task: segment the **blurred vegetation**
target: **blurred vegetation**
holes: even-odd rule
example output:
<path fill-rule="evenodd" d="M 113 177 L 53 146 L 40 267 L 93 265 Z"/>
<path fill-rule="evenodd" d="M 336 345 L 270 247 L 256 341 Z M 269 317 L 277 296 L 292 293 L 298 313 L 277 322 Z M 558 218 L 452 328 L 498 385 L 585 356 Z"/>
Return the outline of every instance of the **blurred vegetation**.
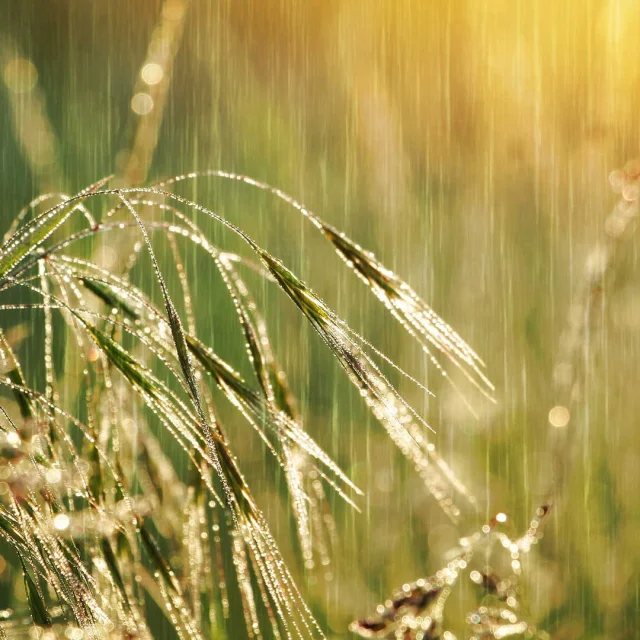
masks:
<path fill-rule="evenodd" d="M 249 175 L 281 188 L 370 251 L 411 285 L 480 355 L 496 388 L 496 405 L 465 386 L 466 405 L 410 338 L 340 263 L 331 248 L 292 209 L 270 195 L 235 182 L 199 181 L 179 191 L 240 226 L 310 285 L 349 324 L 435 393 L 434 399 L 390 371 L 391 381 L 434 429 L 439 451 L 480 502 L 478 514 L 456 526 L 443 514 L 414 471 L 373 418 L 302 316 L 267 284 L 256 280 L 254 292 L 270 330 L 274 350 L 298 399 L 306 430 L 365 492 L 360 515 L 337 500 L 332 504 L 338 538 L 329 575 L 302 570 L 282 478 L 258 438 L 231 433 L 230 441 L 284 557 L 328 637 L 348 637 L 347 624 L 372 612 L 397 586 L 434 573 L 460 536 L 471 534 L 500 511 L 506 513 L 508 535 L 520 535 L 547 496 L 541 486 L 562 467 L 568 471 L 539 543 L 527 558 L 524 599 L 530 619 L 554 638 L 636 638 L 640 607 L 640 547 L 637 543 L 640 507 L 640 444 L 635 430 L 640 400 L 633 392 L 640 352 L 638 253 L 632 223 L 620 238 L 605 224 L 617 200 L 606 177 L 639 153 L 640 5 L 632 0 L 524 0 L 281 1 L 269 0 L 167 2 L 0 0 L 0 97 L 2 233 L 22 207 L 43 191 L 74 193 L 109 173 L 130 185 L 185 172 L 217 168 Z M 173 6 L 184 6 L 183 34 L 176 33 L 175 59 L 157 136 L 142 142 L 152 155 L 130 162 L 144 103 L 132 103 L 155 30 Z M 221 285 L 191 251 L 184 254 L 201 337 L 231 363 L 241 360 L 243 341 L 234 310 Z M 574 346 L 577 381 L 562 459 L 548 438 L 550 410 L 558 404 L 558 363 L 564 364 L 564 338 L 576 322 L 571 310 L 591 308 L 596 320 Z M 41 358 L 42 316 L 16 312 L 1 323 L 5 332 L 26 322 L 29 330 L 17 352 L 23 366 Z M 0 558 L 0 607 L 12 607 L 26 598 L 19 568 Z M 451 597 L 451 630 L 462 638 L 472 597 L 470 584 Z M 207 238 L 233 252 L 241 243 L 209 219 L 196 218 Z M 598 272 L 600 246 L 611 259 L 598 302 L 580 297 Z M 131 277 L 162 303 L 147 257 Z M 100 262 L 125 258 L 117 245 L 94 243 L 86 251 Z M 65 356 L 63 345 L 55 357 L 62 382 Z M 177 471 L 186 478 L 187 464 L 176 455 Z M 171 260 L 166 246 L 159 257 L 163 268 Z M 245 637 L 231 622 L 230 637 Z M 41 370 L 29 382 L 43 385 Z"/>

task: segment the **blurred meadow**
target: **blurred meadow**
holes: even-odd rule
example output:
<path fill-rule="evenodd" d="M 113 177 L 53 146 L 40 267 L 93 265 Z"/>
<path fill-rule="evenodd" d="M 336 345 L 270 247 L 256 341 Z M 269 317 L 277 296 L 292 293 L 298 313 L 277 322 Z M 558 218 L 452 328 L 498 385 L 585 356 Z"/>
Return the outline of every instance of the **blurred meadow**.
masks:
<path fill-rule="evenodd" d="M 178 174 L 215 169 L 246 175 L 283 190 L 368 251 L 406 282 L 478 353 L 495 388 L 493 403 L 444 359 L 445 377 L 301 214 L 277 197 L 236 180 L 203 178 L 170 187 L 240 227 L 287 266 L 355 330 L 431 391 L 433 397 L 391 367 L 381 367 L 404 398 L 431 427 L 438 452 L 477 500 L 477 508 L 452 523 L 411 464 L 394 445 L 309 323 L 273 283 L 247 275 L 307 431 L 365 494 L 355 498 L 360 514 L 329 490 L 336 537 L 330 563 L 304 569 L 283 473 L 249 425 L 227 419 L 230 446 L 302 595 L 328 638 L 354 638 L 348 624 L 371 615 L 399 586 L 434 574 L 451 559 L 450 551 L 500 513 L 507 519 L 498 525 L 510 538 L 523 535 L 537 509 L 550 503 L 539 542 L 522 559 L 518 614 L 532 626 L 527 637 L 603 640 L 640 638 L 640 396 L 632 390 L 640 372 L 640 270 L 634 184 L 636 166 L 609 177 L 640 154 L 640 3 L 634 0 L 322 0 L 109 0 L 0 0 L 0 233 L 6 233 L 20 209 L 43 192 L 75 193 L 113 173 L 116 188 L 136 186 Z M 182 251 L 199 335 L 249 380 L 251 373 L 235 308 L 216 269 L 193 246 Z M 10 337 L 30 384 L 43 389 L 42 348 L 45 320 L 41 311 L 2 311 L 1 328 Z M 483 598 L 466 573 L 453 588 L 445 612 L 443 638 L 506 637 L 475 632 L 468 615 Z M 22 571 L 7 543 L 0 540 L 0 610 L 28 609 Z M 108 270 L 121 270 L 140 234 L 134 227 L 119 236 L 104 236 L 85 245 L 84 254 Z M 77 392 L 81 372 L 64 353 L 69 335 L 52 346 L 58 386 L 62 395 Z M 214 221 L 194 211 L 192 217 L 215 246 L 247 255 L 243 242 Z M 144 248 L 131 278 L 160 306 L 163 297 Z M 232 588 L 229 616 L 219 637 L 250 638 Z M 190 466 L 168 433 L 157 437 L 184 483 Z M 153 244 L 171 291 L 180 287 L 167 241 Z M 168 620 L 149 609 L 151 638 L 178 638 Z M 509 549 L 495 549 L 477 566 L 510 567 Z M 144 220 L 158 220 L 153 205 L 140 209 Z M 12 290 L 2 299 L 17 303 L 21 297 Z M 14 400 L 5 388 L 1 397 L 8 407 Z M 64 334 L 64 323 L 54 320 L 53 331 Z"/>

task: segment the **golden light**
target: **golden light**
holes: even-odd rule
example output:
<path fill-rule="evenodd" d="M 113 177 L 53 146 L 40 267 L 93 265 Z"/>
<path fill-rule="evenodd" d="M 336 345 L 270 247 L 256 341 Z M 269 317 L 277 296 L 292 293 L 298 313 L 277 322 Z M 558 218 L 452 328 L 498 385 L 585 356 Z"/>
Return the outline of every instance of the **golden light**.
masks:
<path fill-rule="evenodd" d="M 149 63 L 144 65 L 141 71 L 141 77 L 144 82 L 149 85 L 155 85 L 161 82 L 164 76 L 164 72 L 162 66 L 156 63 Z"/>
<path fill-rule="evenodd" d="M 152 97 L 149 94 L 142 92 L 135 94 L 131 101 L 131 107 L 134 112 L 138 115 L 145 115 L 149 114 L 152 110 L 154 106 L 154 102 Z"/>
<path fill-rule="evenodd" d="M 8 89 L 15 93 L 28 93 L 36 86 L 38 78 L 38 73 L 35 67 L 31 61 L 25 58 L 14 58 L 7 62 L 3 70 L 3 79 Z"/>
<path fill-rule="evenodd" d="M 552 408 L 549 413 L 548 417 L 549 423 L 553 426 L 558 428 L 562 428 L 567 426 L 570 420 L 570 414 L 569 409 L 563 406 L 558 405 Z"/>

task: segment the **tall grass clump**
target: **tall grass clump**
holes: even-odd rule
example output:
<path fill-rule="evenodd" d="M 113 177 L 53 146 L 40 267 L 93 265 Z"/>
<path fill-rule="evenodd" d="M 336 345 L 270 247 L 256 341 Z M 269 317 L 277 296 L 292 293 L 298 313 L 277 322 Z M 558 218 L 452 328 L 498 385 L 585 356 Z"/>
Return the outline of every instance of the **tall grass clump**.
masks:
<path fill-rule="evenodd" d="M 24 576 L 28 610 L 5 611 L 0 628 L 9 638 L 31 633 L 29 619 L 37 628 L 86 637 L 149 637 L 149 608 L 154 601 L 179 637 L 199 638 L 223 635 L 228 616 L 242 615 L 248 637 L 322 637 L 322 631 L 297 587 L 230 445 L 227 429 L 253 429 L 284 473 L 304 566 L 328 565 L 336 532 L 326 492 L 334 492 L 357 510 L 361 491 L 308 433 L 269 338 L 269 331 L 242 273 L 248 271 L 281 290 L 312 326 L 380 424 L 422 477 L 426 487 L 454 522 L 476 501 L 438 454 L 429 436 L 430 428 L 393 386 L 383 370 L 403 371 L 342 319 L 282 262 L 261 247 L 247 233 L 208 208 L 167 189 L 180 182 L 204 177 L 235 180 L 272 192 L 307 217 L 444 373 L 436 354 L 444 356 L 489 398 L 493 390 L 474 351 L 404 282 L 363 249 L 284 194 L 243 176 L 213 172 L 180 176 L 148 187 L 111 188 L 107 177 L 72 197 L 49 195 L 34 200 L 16 218 L 0 247 L 0 288 L 3 313 L 27 312 L 42 317 L 42 332 L 31 338 L 40 357 L 19 360 L 10 330 L 1 336 L 3 375 L 0 531 Z M 216 269 L 235 309 L 251 373 L 247 378 L 238 372 L 246 363 L 228 363 L 198 335 L 190 279 L 181 256 L 189 245 L 198 249 L 200 274 Z M 114 244 L 137 237 L 122 273 L 113 273 L 85 257 L 98 238 L 108 236 Z M 243 256 L 212 244 L 196 222 L 208 217 L 241 239 L 249 253 Z M 183 474 L 166 448 L 164 433 L 172 435 L 190 469 Z M 145 253 L 155 276 L 136 285 L 135 270 Z M 221 404 L 235 410 L 232 427 L 222 423 Z M 168 286 L 167 262 L 178 276 L 178 287 Z M 61 378 L 55 363 L 62 349 L 65 373 Z M 72 386 L 63 377 L 77 372 Z M 468 551 L 452 562 L 459 567 Z M 171 558 L 182 558 L 177 569 Z"/>
<path fill-rule="evenodd" d="M 11 547 L 14 564 L 23 574 L 27 608 L 3 611 L 0 629 L 6 638 L 66 632 L 67 637 L 150 637 L 149 614 L 154 602 L 179 638 L 224 637 L 228 617 L 240 614 L 248 637 L 323 637 L 322 631 L 288 569 L 229 442 L 228 430 L 254 429 L 283 472 L 303 563 L 308 572 L 330 563 L 336 532 L 327 492 L 334 492 L 356 510 L 362 492 L 304 429 L 304 421 L 271 342 L 268 328 L 243 271 L 282 291 L 315 330 L 377 420 L 424 481 L 425 486 L 454 523 L 476 512 L 476 499 L 437 453 L 428 433 L 432 430 L 391 384 L 384 369 L 399 372 L 428 391 L 346 323 L 295 274 L 238 227 L 205 206 L 168 190 L 182 181 L 204 179 L 234 180 L 273 193 L 307 218 L 446 376 L 440 356 L 463 372 L 469 383 L 493 401 L 493 388 L 476 353 L 408 285 L 365 250 L 284 193 L 244 176 L 215 171 L 177 176 L 148 187 L 111 188 L 107 177 L 72 197 L 51 195 L 36 199 L 17 215 L 0 248 L 0 292 L 6 300 L 0 307 L 7 320 L 17 312 L 40 316 L 43 330 L 31 338 L 39 355 L 22 362 L 15 348 L 26 337 L 14 329 L 0 333 L 2 372 L 0 537 Z M 351 631 L 370 638 L 454 638 L 443 626 L 445 603 L 463 574 L 479 587 L 479 606 L 466 617 L 474 637 L 546 636 L 527 620 L 520 581 L 522 557 L 539 541 L 541 524 L 559 498 L 572 455 L 568 427 L 579 391 L 581 355 L 619 245 L 637 214 L 637 174 L 630 165 L 610 178 L 623 197 L 605 224 L 607 243 L 588 258 L 585 283 L 572 308 L 553 379 L 558 398 L 549 413 L 549 439 L 557 467 L 538 494 L 545 496 L 524 534 L 511 538 L 502 529 L 509 516 L 500 512 L 476 532 L 453 542 L 441 571 L 403 586 L 370 617 L 351 624 Z M 227 362 L 197 334 L 195 303 L 182 255 L 191 246 L 201 254 L 200 273 L 217 271 L 237 314 L 237 326 L 245 344 L 246 362 Z M 137 238 L 122 273 L 115 274 L 83 256 L 99 236 Z M 248 251 L 241 255 L 211 243 L 196 221 L 207 217 L 241 239 Z M 144 254 L 151 262 L 153 277 L 137 285 L 135 275 Z M 175 440 L 189 469 L 186 474 L 166 446 L 165 432 Z M 66 373 L 79 372 L 67 385 L 54 364 L 62 349 Z M 510 559 L 500 570 L 487 562 L 503 547 Z M 233 410 L 230 426 L 222 421 L 222 405 Z M 250 376 L 238 373 L 249 364 Z M 165 276 L 170 268 L 178 279 Z"/>

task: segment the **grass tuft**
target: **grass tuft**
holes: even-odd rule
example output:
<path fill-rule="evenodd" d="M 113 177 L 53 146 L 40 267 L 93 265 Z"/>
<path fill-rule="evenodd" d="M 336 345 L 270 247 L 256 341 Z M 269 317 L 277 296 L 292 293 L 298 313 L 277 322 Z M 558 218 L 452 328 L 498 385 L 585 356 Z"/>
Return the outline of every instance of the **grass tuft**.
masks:
<path fill-rule="evenodd" d="M 308 434 L 283 369 L 277 361 L 265 321 L 239 269 L 247 267 L 268 285 L 276 284 L 314 328 L 383 427 L 414 465 L 446 513 L 455 520 L 461 514 L 453 499 L 457 495 L 473 505 L 472 497 L 438 456 L 427 435 L 430 428 L 389 383 L 380 366 L 400 368 L 339 318 L 304 282 L 242 230 L 201 205 L 164 190 L 182 176 L 151 187 L 105 189 L 107 177 L 29 220 L 27 213 L 50 198 L 40 199 L 20 213 L 0 249 L 0 291 L 8 300 L 0 309 L 41 315 L 44 325 L 42 361 L 30 360 L 26 375 L 8 340 L 2 335 L 3 385 L 14 397 L 2 401 L 4 447 L 0 460 L 9 489 L 0 502 L 0 536 L 14 548 L 23 571 L 28 604 L 34 626 L 75 625 L 90 637 L 149 637 L 145 597 L 156 602 L 179 637 L 198 639 L 224 633 L 229 619 L 240 613 L 249 637 L 324 637 L 299 591 L 232 450 L 218 405 L 224 398 L 239 422 L 256 431 L 284 473 L 304 568 L 328 567 L 337 536 L 327 493 L 333 491 L 356 510 L 362 492 Z M 428 339 L 456 366 L 464 364 L 485 383 L 478 358 L 409 288 L 356 245 L 337 234 L 281 192 L 272 190 L 305 213 L 349 262 L 404 327 L 423 327 L 412 334 L 424 348 Z M 197 335 L 193 300 L 181 255 L 184 246 L 195 246 L 220 274 L 235 309 L 253 379 L 246 379 Z M 150 259 L 162 300 L 154 302 L 153 285 L 144 290 L 130 278 L 142 251 L 135 245 L 123 273 L 115 273 L 81 256 L 97 236 L 113 241 L 137 233 Z M 207 216 L 239 236 L 254 254 L 252 259 L 214 247 L 196 224 L 197 215 Z M 53 361 L 54 347 L 62 338 L 65 332 L 65 366 L 76 372 L 77 388 L 61 384 Z M 178 471 L 176 453 L 164 445 L 163 432 L 171 435 L 191 469 L 187 479 Z M 170 266 L 178 272 L 180 288 L 172 291 L 163 272 Z M 73 211 L 81 213 L 86 225 L 70 224 Z M 18 620 L 12 616 L 0 624 L 7 632 Z M 97 203 L 112 203 L 100 217 Z M 239 612 L 228 590 L 238 593 Z M 249 184 L 271 188 L 242 177 Z M 44 377 L 44 391 L 36 381 Z"/>

